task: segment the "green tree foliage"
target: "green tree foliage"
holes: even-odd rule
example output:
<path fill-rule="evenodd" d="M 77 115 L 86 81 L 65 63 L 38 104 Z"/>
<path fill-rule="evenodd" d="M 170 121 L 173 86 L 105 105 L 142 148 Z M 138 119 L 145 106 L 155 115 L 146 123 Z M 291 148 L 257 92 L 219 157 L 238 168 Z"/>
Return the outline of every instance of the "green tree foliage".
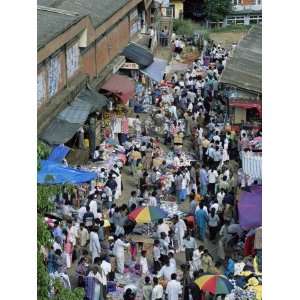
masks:
<path fill-rule="evenodd" d="M 230 0 L 205 0 L 204 4 L 204 8 L 206 16 L 206 17 L 209 21 L 216 22 L 222 21 L 225 17 L 225 16 L 231 12 L 232 8 L 232 1 Z"/>
<path fill-rule="evenodd" d="M 58 193 L 59 193 L 64 189 L 68 191 L 71 191 L 73 187 L 70 185 L 66 186 L 52 185 L 38 185 L 37 188 L 37 300 L 49 300 L 50 278 L 48 274 L 43 255 L 41 251 L 43 247 L 49 247 L 51 243 L 51 235 L 44 221 L 44 217 L 45 213 L 52 211 L 54 207 L 51 199 Z M 59 281 L 54 282 L 55 292 L 55 296 L 50 299 L 57 300 L 82 300 L 84 295 L 83 289 L 77 288 L 73 290 L 65 289 Z"/>
<path fill-rule="evenodd" d="M 173 21 L 173 30 L 176 34 L 181 36 L 183 35 L 191 37 L 193 35 L 194 31 L 200 30 L 201 28 L 200 24 L 197 23 L 190 20 L 182 19 L 176 19 L 174 20 Z"/>
<path fill-rule="evenodd" d="M 72 290 L 66 289 L 62 286 L 62 283 L 58 280 L 56 280 L 54 284 L 55 294 L 53 300 L 82 300 L 84 297 L 84 290 L 81 288 L 76 288 Z"/>
<path fill-rule="evenodd" d="M 46 159 L 49 155 L 51 151 L 50 147 L 48 145 L 41 141 L 38 141 L 37 146 L 37 157 L 38 171 L 40 168 L 40 160 L 42 159 Z"/>
<path fill-rule="evenodd" d="M 49 155 L 51 151 L 50 147 L 48 145 L 41 141 L 38 141 L 37 148 L 37 155 L 38 159 L 46 159 Z"/>

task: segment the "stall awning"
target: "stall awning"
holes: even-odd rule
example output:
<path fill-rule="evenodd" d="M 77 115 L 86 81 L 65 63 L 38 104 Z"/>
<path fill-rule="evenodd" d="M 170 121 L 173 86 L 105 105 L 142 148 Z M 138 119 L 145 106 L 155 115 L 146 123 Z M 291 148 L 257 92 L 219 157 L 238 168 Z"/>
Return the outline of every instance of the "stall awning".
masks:
<path fill-rule="evenodd" d="M 128 103 L 129 99 L 134 97 L 135 93 L 135 82 L 127 76 L 117 74 L 113 74 L 104 84 L 101 88 L 102 89 L 112 93 L 116 95 L 123 103 Z"/>
<path fill-rule="evenodd" d="M 142 46 L 135 43 L 128 43 L 130 44 L 126 47 L 125 47 L 122 53 L 127 59 L 133 62 L 138 64 L 141 68 L 143 68 L 147 67 L 153 63 L 153 54 L 148 50 Z"/>
<path fill-rule="evenodd" d="M 75 168 L 68 167 L 62 164 L 47 160 L 41 160 L 41 168 L 37 175 L 37 180 L 38 184 L 79 184 L 92 181 L 97 177 L 97 174 L 93 172 L 75 169 Z"/>
<path fill-rule="evenodd" d="M 109 102 L 107 98 L 103 95 L 99 94 L 96 90 L 85 88 L 79 94 L 72 103 L 68 106 L 61 112 L 58 114 L 57 118 L 72 123 L 84 124 L 87 119 L 89 114 L 95 111 L 101 111 Z"/>
<path fill-rule="evenodd" d="M 77 97 L 73 102 L 57 115 L 58 120 L 66 121 L 70 123 L 73 123 L 84 124 L 87 119 L 89 114 L 91 111 L 92 106 L 89 102 L 81 100 Z"/>
<path fill-rule="evenodd" d="M 81 100 L 88 102 L 91 106 L 91 112 L 98 111 L 96 110 L 100 111 L 105 107 L 108 105 L 109 101 L 104 95 L 97 92 L 96 90 L 92 89 L 87 89 L 87 88 L 83 90 L 80 93 L 77 97 L 78 98 Z"/>
<path fill-rule="evenodd" d="M 62 161 L 66 156 L 70 150 L 70 148 L 62 144 L 53 148 L 48 158 L 48 161 L 58 162 L 56 163 L 62 162 Z"/>
<path fill-rule="evenodd" d="M 41 139 L 52 145 L 62 144 L 70 140 L 74 136 L 76 132 L 86 121 L 90 113 L 96 111 L 100 111 L 108 104 L 109 100 L 105 96 L 100 94 L 94 89 L 84 88 L 79 94 L 71 104 L 69 105 L 55 117 L 49 125 L 40 136 Z"/>
<path fill-rule="evenodd" d="M 247 102 L 243 101 L 234 100 L 229 102 L 229 106 L 234 107 L 246 109 L 250 109 L 255 108 L 261 115 L 262 109 L 262 108 L 261 104 L 257 103 L 255 103 Z"/>
<path fill-rule="evenodd" d="M 251 192 L 243 191 L 241 192 L 240 197 L 239 204 L 238 202 L 239 219 L 241 227 L 245 230 L 248 230 L 252 228 L 256 228 L 262 225 L 262 186 L 251 186 Z"/>
<path fill-rule="evenodd" d="M 70 140 L 81 126 L 81 124 L 76 123 L 72 123 L 56 118 L 54 118 L 49 125 L 43 132 L 40 137 L 41 139 L 45 141 L 49 144 L 52 145 L 56 145 L 65 143 Z"/>
<path fill-rule="evenodd" d="M 140 71 L 152 79 L 156 81 L 156 82 L 160 82 L 163 78 L 163 76 L 165 72 L 167 64 L 167 61 L 162 59 L 156 58 L 155 56 L 154 61 L 150 66 L 149 66 L 143 70 Z"/>

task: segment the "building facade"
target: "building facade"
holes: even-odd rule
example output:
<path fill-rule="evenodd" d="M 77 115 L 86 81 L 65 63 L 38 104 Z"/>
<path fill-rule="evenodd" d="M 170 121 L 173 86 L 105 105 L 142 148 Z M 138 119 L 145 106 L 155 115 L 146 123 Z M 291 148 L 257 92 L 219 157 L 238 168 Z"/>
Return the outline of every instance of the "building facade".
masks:
<path fill-rule="evenodd" d="M 38 0 L 38 29 L 37 78 L 38 136 L 57 114 L 73 101 L 76 96 L 88 83 L 97 90 L 105 78 L 117 70 L 124 62 L 124 57 L 120 55 L 124 47 L 132 40 L 146 27 L 150 19 L 150 6 L 153 1 L 145 0 L 90 0 L 90 5 L 86 6 L 86 1 L 82 0 L 77 1 L 65 0 L 60 2 L 48 0 Z"/>
<path fill-rule="evenodd" d="M 226 17 L 224 21 L 223 26 L 234 25 L 251 25 L 258 24 L 262 22 L 262 1 L 260 0 L 232 0 L 232 12 Z"/>

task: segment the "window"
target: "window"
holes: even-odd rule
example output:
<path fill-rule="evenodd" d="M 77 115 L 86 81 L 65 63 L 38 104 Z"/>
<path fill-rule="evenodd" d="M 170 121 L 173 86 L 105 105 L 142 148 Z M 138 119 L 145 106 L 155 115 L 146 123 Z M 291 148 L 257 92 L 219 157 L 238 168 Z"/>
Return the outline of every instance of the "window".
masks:
<path fill-rule="evenodd" d="M 43 73 L 40 73 L 37 77 L 37 101 L 38 107 L 45 101 L 46 93 L 46 84 L 45 77 Z"/>
<path fill-rule="evenodd" d="M 241 0 L 232 0 L 232 5 L 235 5 L 233 6 L 237 5 L 241 5 Z"/>
<path fill-rule="evenodd" d="M 57 54 L 56 56 L 50 59 L 47 65 L 48 75 L 48 91 L 49 97 L 51 97 L 55 95 L 57 93 L 59 84 L 59 80 L 61 73 L 61 65 Z"/>
<path fill-rule="evenodd" d="M 244 24 L 244 17 L 236 17 L 235 22 L 235 24 Z"/>
<path fill-rule="evenodd" d="M 67 77 L 69 78 L 73 76 L 78 69 L 79 67 L 79 51 L 78 42 L 71 47 L 67 49 Z"/>
<path fill-rule="evenodd" d="M 256 0 L 256 5 L 261 5 L 261 0 Z"/>

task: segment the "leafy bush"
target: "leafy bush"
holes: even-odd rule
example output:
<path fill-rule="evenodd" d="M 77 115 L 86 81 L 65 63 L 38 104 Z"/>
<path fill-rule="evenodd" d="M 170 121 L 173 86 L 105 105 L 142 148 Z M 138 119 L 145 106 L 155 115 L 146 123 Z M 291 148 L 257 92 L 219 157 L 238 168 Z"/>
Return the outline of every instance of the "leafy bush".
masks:
<path fill-rule="evenodd" d="M 203 29 L 200 24 L 187 19 L 177 19 L 173 20 L 173 31 L 178 35 L 192 36 L 194 32 L 194 31 L 198 31 L 202 29 Z"/>

